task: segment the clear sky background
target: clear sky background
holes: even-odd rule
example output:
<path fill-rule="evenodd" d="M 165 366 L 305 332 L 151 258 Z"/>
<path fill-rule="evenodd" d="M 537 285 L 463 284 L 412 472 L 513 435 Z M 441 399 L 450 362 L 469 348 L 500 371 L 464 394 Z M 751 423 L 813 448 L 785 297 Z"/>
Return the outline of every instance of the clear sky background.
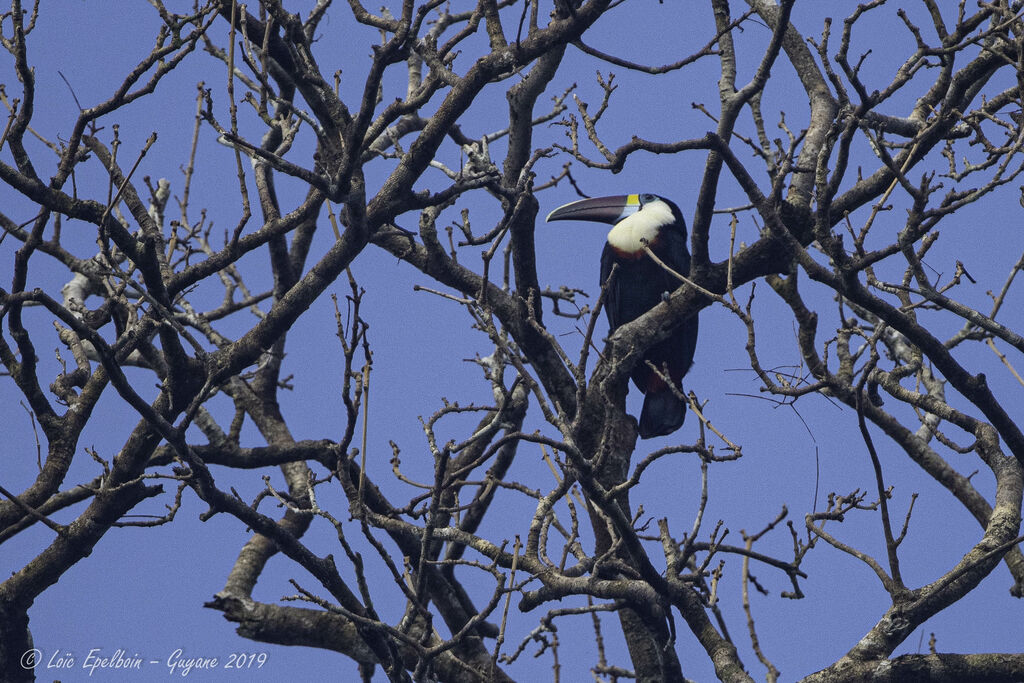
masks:
<path fill-rule="evenodd" d="M 30 613 L 33 638 L 44 656 L 38 679 L 87 680 L 81 666 L 91 648 L 161 661 L 133 678 L 97 671 L 92 680 L 163 680 L 171 653 L 226 659 L 233 653 L 267 653 L 259 671 L 190 673 L 188 680 L 355 680 L 356 664 L 334 652 L 260 644 L 240 638 L 217 611 L 201 608 L 220 588 L 248 534 L 241 523 L 223 514 L 200 523 L 204 506 L 188 491 L 175 523 L 152 529 L 116 529 L 35 603 Z M 685 384 L 709 402 L 708 417 L 746 453 L 740 461 L 712 465 L 708 527 L 721 518 L 733 542 L 764 527 L 786 504 L 796 525 L 832 491 L 875 490 L 870 462 L 850 410 L 817 396 L 780 408 L 760 395 L 744 351 L 745 331 L 733 314 L 715 305 L 703 312 L 695 365 Z M 371 475 L 409 498 L 409 492 L 389 479 L 390 439 L 402 448 L 404 474 L 427 480 L 433 467 L 418 419 L 439 409 L 441 396 L 465 403 L 492 400 L 478 366 L 464 360 L 491 350 L 458 305 L 412 288 L 430 281 L 372 246 L 352 267 L 366 294 L 364 310 L 375 351 L 368 456 Z M 107 99 L 129 69 L 150 50 L 160 20 L 147 3 L 46 2 L 29 44 L 38 90 L 33 128 L 52 141 L 66 137 L 78 113 L 69 85 L 85 108 Z M 818 670 L 844 654 L 882 616 L 888 597 L 868 567 L 822 544 L 806 560 L 805 600 L 782 600 L 787 578 L 762 566 L 753 571 L 771 596 L 751 595 L 762 646 L 787 681 Z M 225 66 L 206 54 L 195 54 L 163 81 L 155 93 L 104 120 L 106 141 L 119 123 L 123 158 L 133 158 L 153 130 L 160 136 L 136 176 L 167 177 L 179 193 L 195 114 L 196 83 L 204 80 L 224 110 Z M 981 534 L 977 524 L 952 497 L 876 433 L 896 518 L 901 519 L 913 493 L 919 494 L 902 554 L 907 584 L 920 587 L 948 570 Z M 617 147 L 634 134 L 663 141 L 698 137 L 715 125 L 690 104 L 698 101 L 717 111 L 717 61 L 709 58 L 686 70 L 658 78 L 615 70 L 620 87 L 602 124 L 606 142 Z M 310 309 L 291 334 L 284 374 L 294 374 L 294 391 L 281 397 L 295 438 L 337 438 L 344 426 L 338 391 L 342 364 L 330 300 L 325 297 Z M 928 264 L 948 277 L 958 258 L 979 283 L 962 295 L 966 303 L 986 308 L 986 290 L 999 287 L 1024 247 L 1016 185 L 948 219 Z M 698 49 L 710 34 L 711 14 L 705 3 L 643 0 L 623 3 L 587 35 L 588 44 L 650 64 L 670 63 Z M 939 652 L 1019 652 L 1024 646 L 1024 606 L 1007 595 L 1012 580 L 1002 564 L 967 598 L 939 614 L 897 652 L 926 652 L 929 633 L 935 633 Z M 705 154 L 696 152 L 670 156 L 634 155 L 618 176 L 574 166 L 573 175 L 588 195 L 653 192 L 673 199 L 690 219 Z M 595 297 L 604 230 L 594 224 L 537 225 L 541 285 L 579 287 Z M 205 208 L 218 233 L 234 228 L 240 207 L 232 154 L 207 126 L 202 134 L 190 212 Z M 634 499 L 652 521 L 667 516 L 676 532 L 690 527 L 700 491 L 699 468 L 692 456 L 659 461 Z M 356 26 L 340 3 L 321 27 L 315 50 L 325 74 L 341 68 L 343 97 L 356 98 L 378 33 Z M 3 486 L 16 492 L 29 485 L 37 470 L 32 424 L 11 381 L 1 379 L 0 400 L 6 411 L 0 441 Z M 864 67 L 870 78 L 883 85 L 914 47 L 893 6 L 877 12 L 857 35 L 857 52 L 873 49 Z M 767 367 L 798 365 L 792 319 L 762 283 L 755 304 L 762 361 Z M 138 418 L 110 389 L 80 445 L 112 459 Z M 762 107 L 773 131 L 781 108 L 794 131 L 805 124 L 806 98 L 783 58 Z M 548 89 L 555 96 L 576 82 L 578 96 L 596 106 L 601 93 L 593 75 L 611 68 L 570 47 L 566 67 Z M 315 591 L 315 581 L 282 557 L 275 557 L 253 596 L 268 603 L 296 592 L 288 578 Z M 0 553 L 0 572 L 15 572 L 50 542 L 52 532 L 39 525 L 7 542 Z M 879 520 L 864 512 L 841 525 L 840 538 L 880 558 L 884 553 Z M 464 132 L 476 137 L 504 126 L 504 88 L 496 88 L 475 107 Z M 1023 393 L 992 355 L 978 354 L 974 367 L 985 372 L 1010 413 L 1019 416 Z M 803 35 L 821 35 L 823 5 L 838 18 L 854 9 L 855 2 L 798 2 L 792 19 Z M 739 562 L 732 562 L 719 589 L 735 641 L 747 643 L 739 601 Z M 531 486 L 550 487 L 553 482 L 539 452 L 523 445 L 511 474 Z M 688 678 L 710 680 L 714 672 L 679 618 L 679 655 Z M 533 506 L 511 503 L 483 534 L 497 540 L 525 532 Z M 562 650 L 562 681 L 588 680 L 596 657 L 589 637 L 584 648 Z M 33 311 L 44 379 L 58 372 L 51 350 L 61 346 L 45 316 Z M 550 660 L 531 647 L 508 672 L 520 681 L 550 679 Z M 262 487 L 261 474 L 213 470 L 219 481 L 251 501 Z M 81 196 L 106 196 L 106 177 L 94 160 L 75 176 Z M 67 223 L 64 244 L 85 258 L 95 251 L 95 234 L 86 225 Z M 306 539 L 315 552 L 343 556 L 328 525 L 316 523 Z M 242 259 L 251 291 L 270 284 L 263 252 Z M 31 219 L 35 210 L 6 187 L 1 187 L 0 206 L 18 222 Z M 34 269 L 31 284 L 57 295 L 67 276 L 61 269 Z M 719 216 L 713 230 L 712 258 L 723 261 L 728 251 L 728 216 Z M 518 619 L 515 604 L 506 648 L 514 648 L 536 623 L 536 613 Z M 540 195 L 541 215 L 576 197 L 567 184 Z M 547 317 L 567 348 L 578 350 L 581 339 L 572 321 Z M 791 537 L 780 527 L 765 538 L 759 549 L 785 558 Z M 87 481 L 100 473 L 98 465 L 82 452 L 66 482 Z M 606 626 L 612 663 L 630 666 L 613 619 Z M 0 243 L 0 279 L 9 286 L 14 239 Z M 9 56 L 0 57 L 0 78 L 11 98 L 19 92 Z M 494 222 L 493 207 L 466 202 L 455 207 L 472 209 L 475 227 Z M 561 126 L 540 126 L 535 146 L 566 141 Z M 294 206 L 303 188 L 278 175 L 283 206 Z M 764 46 L 771 32 L 754 22 L 745 29 L 746 46 Z M 903 199 L 895 196 L 896 208 L 879 219 L 892 222 L 887 237 L 903 226 Z M 743 214 L 738 238 L 749 243 L 758 238 L 758 223 Z M 726 178 L 719 206 L 740 205 L 746 201 Z M 56 163 L 40 146 L 33 148 L 41 176 L 49 177 Z M 560 171 L 564 154 L 538 165 L 538 183 Z M 762 53 L 742 54 L 740 81 L 750 77 Z M 1004 324 L 1019 330 L 1024 322 L 1018 302 L 1006 310 Z M 746 644 L 740 648 L 749 671 L 759 680 L 764 672 Z M 322 489 L 321 504 L 343 515 L 347 504 Z M 143 395 L 156 381 L 143 370 L 130 374 Z M 44 668 L 54 655 L 76 661 L 68 672 Z M 395 619 L 403 605 L 387 603 L 381 583 L 378 608 Z M 167 496 L 146 502 L 137 512 L 161 515 Z M 974 482 L 988 497 L 994 492 L 990 474 L 982 469 Z M 697 422 L 691 418 L 674 440 L 695 441 Z M 309 165 L 309 135 L 298 142 L 294 157 Z M 381 183 L 388 165 L 371 166 L 368 184 Z M 968 455 L 952 463 L 965 474 L 979 468 Z M 467 422 L 451 421 L 444 438 L 462 436 Z M 312 253 L 321 253 L 333 237 L 323 228 Z M 218 20 L 212 35 L 223 46 L 228 25 Z M 661 439 L 640 445 L 637 456 L 671 442 Z M 896 99 L 887 111 L 902 116 L 909 99 Z M 389 81 L 385 98 L 404 91 L 404 83 Z M 589 616 L 562 626 L 589 630 Z M 77 507 L 55 517 L 65 523 L 82 510 Z M 830 336 L 837 322 L 822 322 L 822 338 Z M 628 404 L 635 415 L 641 402 L 633 390 Z M 262 445 L 257 435 L 248 433 L 242 445 Z M 348 284 L 340 280 L 331 290 L 344 297 Z M 491 150 L 498 165 L 504 150 L 499 141 Z"/>

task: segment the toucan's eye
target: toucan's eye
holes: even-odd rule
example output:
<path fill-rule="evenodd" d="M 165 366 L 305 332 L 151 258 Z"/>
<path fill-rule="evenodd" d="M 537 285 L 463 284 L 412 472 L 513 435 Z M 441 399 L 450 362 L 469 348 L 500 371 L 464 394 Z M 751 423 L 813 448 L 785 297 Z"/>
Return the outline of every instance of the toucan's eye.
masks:
<path fill-rule="evenodd" d="M 657 200 L 657 196 L 653 194 L 641 194 L 639 198 L 641 205 L 649 203 Z"/>

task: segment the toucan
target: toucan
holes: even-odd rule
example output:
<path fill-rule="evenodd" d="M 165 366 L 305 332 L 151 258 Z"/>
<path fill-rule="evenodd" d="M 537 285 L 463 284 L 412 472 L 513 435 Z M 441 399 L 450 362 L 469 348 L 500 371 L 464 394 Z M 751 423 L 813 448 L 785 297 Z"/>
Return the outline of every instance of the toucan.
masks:
<path fill-rule="evenodd" d="M 547 221 L 564 220 L 581 220 L 612 224 L 601 258 L 600 284 L 607 288 L 605 309 L 611 334 L 620 326 L 636 319 L 665 299 L 682 283 L 646 253 L 645 245 L 667 266 L 677 273 L 688 276 L 690 264 L 685 221 L 678 207 L 668 199 L 652 194 L 632 194 L 579 200 L 559 207 L 547 215 Z M 696 312 L 667 338 L 648 349 L 631 373 L 632 381 L 645 396 L 638 424 L 638 435 L 644 439 L 671 434 L 681 427 L 685 419 L 686 405 L 657 372 L 648 365 L 648 361 L 668 376 L 681 393 L 681 381 L 692 365 L 698 330 L 698 317 Z M 615 266 L 615 276 L 609 280 Z"/>

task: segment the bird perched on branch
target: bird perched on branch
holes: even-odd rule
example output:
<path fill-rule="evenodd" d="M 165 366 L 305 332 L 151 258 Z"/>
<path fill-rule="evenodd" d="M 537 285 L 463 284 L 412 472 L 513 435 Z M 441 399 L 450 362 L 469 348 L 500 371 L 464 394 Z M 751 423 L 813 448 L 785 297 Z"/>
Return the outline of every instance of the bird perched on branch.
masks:
<path fill-rule="evenodd" d="M 677 206 L 665 198 L 651 194 L 631 194 L 579 200 L 557 208 L 548 215 L 547 220 L 582 220 L 611 224 L 601 259 L 600 283 L 607 288 L 605 309 L 611 332 L 642 315 L 659 303 L 682 283 L 666 267 L 684 276 L 688 275 L 690 264 L 685 220 Z M 685 419 L 686 405 L 663 378 L 664 372 L 681 394 L 681 380 L 691 367 L 698 330 L 698 317 L 695 313 L 667 338 L 648 349 L 631 373 L 632 381 L 645 396 L 638 426 L 639 436 L 644 439 L 670 434 L 681 427 Z M 644 247 L 649 249 L 664 265 L 651 258 Z M 660 370 L 661 374 L 653 370 L 647 361 Z M 615 274 L 609 282 L 614 266 Z"/>

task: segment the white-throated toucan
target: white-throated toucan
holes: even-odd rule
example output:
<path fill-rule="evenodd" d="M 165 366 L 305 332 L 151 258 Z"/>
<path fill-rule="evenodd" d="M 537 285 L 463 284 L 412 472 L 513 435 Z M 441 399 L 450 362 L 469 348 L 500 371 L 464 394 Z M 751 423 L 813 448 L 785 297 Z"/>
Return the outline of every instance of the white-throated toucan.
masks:
<path fill-rule="evenodd" d="M 579 220 L 599 222 L 612 225 L 601 258 L 600 283 L 605 287 L 614 266 L 618 266 L 607 291 L 605 307 L 611 334 L 620 326 L 634 320 L 658 304 L 681 284 L 677 278 L 652 259 L 644 250 L 645 245 L 671 269 L 685 276 L 689 274 L 690 262 L 685 221 L 677 206 L 665 198 L 651 194 L 631 194 L 585 199 L 564 205 L 551 212 L 546 221 Z M 631 374 L 632 382 L 646 395 L 637 427 L 640 437 L 644 439 L 671 434 L 684 423 L 686 404 L 645 361 L 649 361 L 660 370 L 667 368 L 669 377 L 681 393 L 681 380 L 691 367 L 698 330 L 698 317 L 696 313 L 667 338 L 648 349 Z"/>

